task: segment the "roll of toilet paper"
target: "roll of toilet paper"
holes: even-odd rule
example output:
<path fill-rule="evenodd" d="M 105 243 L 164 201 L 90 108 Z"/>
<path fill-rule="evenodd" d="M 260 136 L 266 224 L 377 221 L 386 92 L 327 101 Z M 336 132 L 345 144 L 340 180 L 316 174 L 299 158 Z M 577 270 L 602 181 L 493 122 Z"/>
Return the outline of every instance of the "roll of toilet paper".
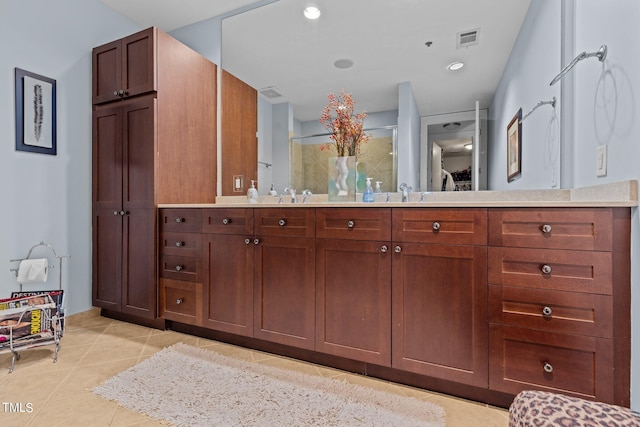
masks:
<path fill-rule="evenodd" d="M 17 281 L 20 283 L 41 283 L 47 281 L 48 271 L 48 259 L 27 259 L 21 261 L 19 268 Z"/>

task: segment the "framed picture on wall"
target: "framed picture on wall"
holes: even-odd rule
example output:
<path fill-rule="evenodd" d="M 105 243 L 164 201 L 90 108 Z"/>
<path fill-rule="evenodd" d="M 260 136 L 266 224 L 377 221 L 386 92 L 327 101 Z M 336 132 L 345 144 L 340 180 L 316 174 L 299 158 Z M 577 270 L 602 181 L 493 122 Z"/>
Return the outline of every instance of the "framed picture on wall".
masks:
<path fill-rule="evenodd" d="M 52 79 L 15 67 L 15 109 L 16 131 L 16 150 L 55 155 L 57 154 L 56 132 L 56 81 Z"/>
<path fill-rule="evenodd" d="M 507 128 L 507 178 L 508 182 L 512 181 L 521 174 L 521 156 L 522 142 L 521 127 L 522 109 L 519 110 L 510 122 Z"/>

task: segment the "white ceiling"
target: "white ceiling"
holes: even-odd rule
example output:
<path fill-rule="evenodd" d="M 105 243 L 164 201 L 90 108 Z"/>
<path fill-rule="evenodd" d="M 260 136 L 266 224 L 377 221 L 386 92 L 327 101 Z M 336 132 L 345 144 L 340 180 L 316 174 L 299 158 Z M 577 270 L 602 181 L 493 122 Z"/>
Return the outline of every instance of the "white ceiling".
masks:
<path fill-rule="evenodd" d="M 318 21 L 308 21 L 302 15 L 302 8 L 313 1 L 280 0 L 223 20 L 222 67 L 257 89 L 274 86 L 284 95 L 269 102 L 290 101 L 293 105 L 298 120 L 317 120 L 330 92 L 337 92 L 343 88 L 357 100 L 356 111 L 374 112 L 398 109 L 398 83 L 411 82 L 420 116 L 472 110 L 479 99 L 481 108 L 488 108 L 531 0 L 395 0 L 391 2 L 364 0 L 315 0 L 323 13 Z M 246 0 L 101 0 L 106 4 L 145 27 L 153 25 L 167 31 L 223 14 L 257 2 Z M 456 49 L 457 33 L 479 28 L 479 43 L 475 46 Z M 348 69 L 336 69 L 333 64 L 337 59 L 352 59 L 354 66 Z M 446 66 L 455 60 L 465 61 L 465 67 L 456 72 L 447 71 Z"/>

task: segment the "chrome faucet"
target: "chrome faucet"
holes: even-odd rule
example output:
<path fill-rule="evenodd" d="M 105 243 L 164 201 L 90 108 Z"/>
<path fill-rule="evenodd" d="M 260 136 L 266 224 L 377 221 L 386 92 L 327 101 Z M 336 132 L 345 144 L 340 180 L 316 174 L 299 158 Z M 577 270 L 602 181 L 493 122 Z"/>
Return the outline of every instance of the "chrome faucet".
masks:
<path fill-rule="evenodd" d="M 296 193 L 296 189 L 291 187 L 286 187 L 283 191 L 283 193 L 289 192 L 289 193 L 291 196 L 291 203 L 296 203 L 297 201 Z"/>
<path fill-rule="evenodd" d="M 399 188 L 402 193 L 402 202 L 409 202 L 410 194 L 411 190 L 412 192 L 412 187 L 407 185 L 406 183 L 401 183 L 403 184 L 400 184 Z"/>
<path fill-rule="evenodd" d="M 312 192 L 310 190 L 306 189 L 304 190 L 303 190 L 301 194 L 303 195 L 303 199 L 302 203 L 305 204 L 307 203 L 307 200 L 308 196 L 312 195 Z"/>

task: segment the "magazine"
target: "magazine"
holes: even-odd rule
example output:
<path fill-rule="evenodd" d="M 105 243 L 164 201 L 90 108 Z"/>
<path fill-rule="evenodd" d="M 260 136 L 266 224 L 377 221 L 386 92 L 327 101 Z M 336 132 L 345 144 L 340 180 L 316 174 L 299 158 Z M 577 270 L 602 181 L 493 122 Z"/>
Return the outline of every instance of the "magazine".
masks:
<path fill-rule="evenodd" d="M 27 345 L 32 345 L 38 342 L 50 341 L 52 338 L 61 336 L 62 328 L 61 317 L 59 307 L 53 297 L 46 293 L 37 293 L 33 295 L 17 296 L 0 301 L 0 306 L 7 307 L 0 310 L 0 351 L 10 347 L 14 348 Z M 57 298 L 60 302 L 63 294 L 58 294 Z"/>

